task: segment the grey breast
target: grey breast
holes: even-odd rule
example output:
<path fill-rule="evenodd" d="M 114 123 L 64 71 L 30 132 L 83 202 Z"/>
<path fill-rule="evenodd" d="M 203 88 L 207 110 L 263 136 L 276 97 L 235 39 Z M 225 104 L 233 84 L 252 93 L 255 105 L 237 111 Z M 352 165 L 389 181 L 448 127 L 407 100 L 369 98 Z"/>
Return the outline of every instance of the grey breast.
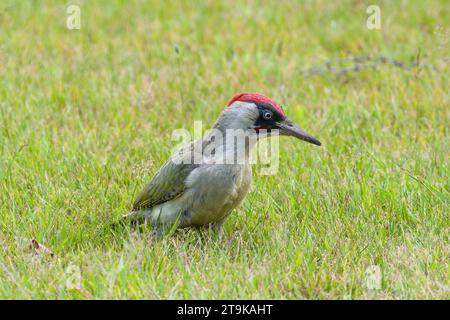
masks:
<path fill-rule="evenodd" d="M 191 193 L 192 198 L 191 215 L 192 223 L 196 225 L 206 224 L 220 220 L 227 216 L 242 200 L 245 196 L 249 188 L 251 179 L 251 168 L 245 165 L 210 164 L 212 165 L 203 165 L 195 169 L 190 175 L 186 181 L 187 188 Z"/>

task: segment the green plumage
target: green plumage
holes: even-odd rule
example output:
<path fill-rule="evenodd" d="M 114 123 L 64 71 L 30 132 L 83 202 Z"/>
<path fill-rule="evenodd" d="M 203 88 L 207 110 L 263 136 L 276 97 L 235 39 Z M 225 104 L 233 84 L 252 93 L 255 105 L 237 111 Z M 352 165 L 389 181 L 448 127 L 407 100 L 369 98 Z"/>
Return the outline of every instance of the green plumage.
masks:
<path fill-rule="evenodd" d="M 195 169 L 196 165 L 188 164 L 176 164 L 170 158 L 159 170 L 150 182 L 138 196 L 133 206 L 133 211 L 136 211 L 153 207 L 154 206 L 174 199 L 182 195 L 186 189 L 185 182 L 186 179 L 192 170 Z"/>

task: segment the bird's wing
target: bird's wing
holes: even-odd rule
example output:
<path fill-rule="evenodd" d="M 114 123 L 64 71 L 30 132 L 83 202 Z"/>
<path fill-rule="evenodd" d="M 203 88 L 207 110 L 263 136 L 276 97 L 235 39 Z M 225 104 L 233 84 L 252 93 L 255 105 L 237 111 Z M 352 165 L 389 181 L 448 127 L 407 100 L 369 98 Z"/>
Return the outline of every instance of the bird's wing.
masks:
<path fill-rule="evenodd" d="M 149 208 L 176 198 L 182 195 L 186 188 L 185 181 L 188 176 L 198 165 L 192 164 L 187 164 L 176 162 L 171 158 L 165 163 L 155 175 L 151 181 L 138 196 L 133 206 L 133 211 L 137 211 L 142 209 Z"/>

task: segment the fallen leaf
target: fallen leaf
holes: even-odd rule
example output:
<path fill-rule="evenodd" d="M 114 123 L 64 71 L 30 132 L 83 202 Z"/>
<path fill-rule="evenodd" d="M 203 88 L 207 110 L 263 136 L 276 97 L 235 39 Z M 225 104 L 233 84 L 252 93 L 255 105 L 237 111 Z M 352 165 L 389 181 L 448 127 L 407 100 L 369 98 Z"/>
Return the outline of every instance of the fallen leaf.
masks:
<path fill-rule="evenodd" d="M 33 239 L 32 239 L 30 244 L 29 247 L 31 251 L 32 249 L 33 254 L 37 256 L 48 256 L 52 258 L 57 258 L 51 250 L 47 247 L 39 243 L 37 240 Z"/>

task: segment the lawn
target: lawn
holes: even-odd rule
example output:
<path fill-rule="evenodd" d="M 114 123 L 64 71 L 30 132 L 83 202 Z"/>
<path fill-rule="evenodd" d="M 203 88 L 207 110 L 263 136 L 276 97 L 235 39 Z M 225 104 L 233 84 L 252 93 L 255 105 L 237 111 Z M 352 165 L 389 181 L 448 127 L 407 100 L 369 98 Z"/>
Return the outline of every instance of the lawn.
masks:
<path fill-rule="evenodd" d="M 449 114 L 450 9 L 447 1 L 198 1 L 57 1 L 0 1 L 0 298 L 27 299 L 181 298 L 370 299 L 449 299 L 450 218 L 449 213 Z M 281 138 L 279 173 L 270 176 L 257 174 L 261 165 L 256 165 L 252 189 L 242 205 L 226 221 L 222 238 L 204 230 L 181 230 L 161 241 L 154 238 L 149 230 L 136 231 L 127 227 L 112 232 L 108 225 L 130 209 L 134 198 L 173 151 L 172 131 L 181 128 L 191 129 L 197 119 L 211 127 L 229 98 L 240 91 L 259 91 L 283 104 L 287 115 L 324 144 L 319 148 L 291 138 Z M 381 10 L 381 29 L 368 29 L 366 8 L 375 3 Z M 80 29 L 67 28 L 69 4 L 80 7 Z M 30 245 L 32 238 L 53 252 L 54 257 Z"/>

